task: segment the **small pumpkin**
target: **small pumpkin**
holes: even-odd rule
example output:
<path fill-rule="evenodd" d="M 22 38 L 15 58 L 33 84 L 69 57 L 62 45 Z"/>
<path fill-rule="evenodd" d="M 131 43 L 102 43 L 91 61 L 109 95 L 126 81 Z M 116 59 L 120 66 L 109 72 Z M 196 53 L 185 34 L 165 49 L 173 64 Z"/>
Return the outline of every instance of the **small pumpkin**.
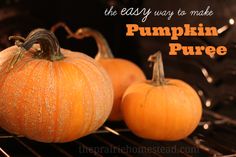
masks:
<path fill-rule="evenodd" d="M 154 62 L 153 77 L 151 81 L 141 83 L 137 83 L 130 86 L 125 92 L 122 101 L 121 109 L 123 114 L 124 120 L 132 132 L 138 136 L 143 138 L 155 140 L 163 140 L 170 141 L 182 139 L 186 137 L 194 131 L 198 124 L 200 120 L 202 113 L 202 107 L 201 102 L 199 97 L 192 87 L 186 83 L 180 80 L 174 79 L 164 78 L 164 73 L 161 55 L 158 51 L 157 53 L 149 57 L 149 61 Z"/>
<path fill-rule="evenodd" d="M 53 33 L 43 29 L 36 29 L 30 33 L 24 41 L 20 41 L 18 37 L 12 37 L 17 39 L 18 46 L 13 46 L 7 49 L 2 53 L 11 52 L 16 54 L 8 60 L 4 62 L 0 71 L 0 126 L 11 133 L 23 135 L 34 140 L 44 142 L 68 142 L 89 134 L 93 132 L 101 126 L 108 117 L 111 111 L 113 102 L 113 91 L 111 82 L 109 77 L 103 68 L 93 59 L 81 53 L 60 48 L 58 41 Z"/>
<path fill-rule="evenodd" d="M 107 42 L 103 36 L 102 35 L 102 34 L 97 31 L 90 28 L 81 28 L 76 31 L 74 38 L 75 37 L 80 39 L 87 37 L 93 37 L 97 43 L 98 51 L 97 56 L 96 54 L 95 60 L 99 62 L 104 68 L 106 70 L 112 81 L 114 92 L 114 101 L 112 110 L 110 115 L 108 119 L 111 121 L 118 121 L 123 119 L 122 114 L 120 108 L 122 97 L 127 87 L 133 83 L 143 81 L 145 80 L 145 76 L 141 69 L 138 66 L 131 62 L 127 60 L 119 58 L 114 58 L 114 57 L 109 47 Z"/>

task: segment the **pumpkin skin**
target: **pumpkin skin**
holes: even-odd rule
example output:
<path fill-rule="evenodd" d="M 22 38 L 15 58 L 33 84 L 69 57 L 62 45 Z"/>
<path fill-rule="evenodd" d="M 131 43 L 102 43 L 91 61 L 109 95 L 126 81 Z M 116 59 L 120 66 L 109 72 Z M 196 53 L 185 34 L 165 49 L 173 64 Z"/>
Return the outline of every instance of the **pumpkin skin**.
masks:
<path fill-rule="evenodd" d="M 10 48 L 8 48 L 0 52 L 0 69 L 1 71 L 1 67 L 5 61 L 6 61 L 15 54 L 13 53 L 15 49 L 15 46 L 14 46 Z"/>
<path fill-rule="evenodd" d="M 202 112 L 202 107 L 201 102 L 199 97 L 192 87 L 186 83 L 180 80 L 174 79 L 165 79 L 161 81 L 160 78 L 165 75 L 159 72 L 158 76 L 151 81 L 141 83 L 137 83 L 132 85 L 126 90 L 122 100 L 121 108 L 125 122 L 131 131 L 138 136 L 143 138 L 155 140 L 161 140 L 170 141 L 179 140 L 184 138 L 191 134 L 197 126 L 201 118 Z M 161 68 L 162 64 L 158 67 Z M 156 69 L 153 71 L 156 72 Z"/>
<path fill-rule="evenodd" d="M 84 27 L 77 30 L 76 33 L 72 33 L 68 27 L 63 23 L 60 23 L 53 27 L 53 30 L 60 26 L 64 27 L 70 36 L 78 39 L 82 39 L 88 37 L 93 37 L 97 44 L 98 50 L 98 52 L 95 58 L 97 62 L 99 62 L 103 67 L 106 71 L 111 79 L 114 91 L 114 99 L 112 111 L 108 119 L 108 120 L 113 121 L 119 121 L 123 119 L 122 114 L 120 108 L 122 97 L 125 91 L 132 83 L 144 81 L 146 78 L 144 74 L 140 68 L 138 66 L 131 62 L 127 60 L 118 58 L 114 58 L 114 57 L 106 40 L 101 33 L 93 29 Z"/>
<path fill-rule="evenodd" d="M 141 82 L 145 80 L 145 77 L 142 71 L 134 64 L 133 63 L 123 59 L 113 58 L 115 59 L 97 59 L 97 60 L 104 68 L 110 77 L 111 78 L 114 91 L 114 98 L 113 107 L 110 115 L 108 119 L 108 120 L 113 121 L 118 121 L 123 119 L 120 107 L 122 97 L 126 89 L 133 83 L 137 82 Z"/>
<path fill-rule="evenodd" d="M 38 46 L 33 44 L 33 48 L 25 51 L 23 57 L 9 71 L 5 72 L 8 66 L 10 61 L 4 62 L 0 77 L 0 124 L 2 128 L 12 133 L 23 135 L 34 140 L 44 142 L 68 142 L 89 134 L 93 132 L 101 126 L 108 117 L 111 111 L 113 100 L 113 91 L 111 82 L 104 69 L 91 58 L 81 53 L 69 51 L 70 50 L 60 49 L 64 57 L 63 59 L 53 61 L 46 59 L 39 59 L 35 58 Z M 18 51 L 19 47 L 14 46 L 5 50 Z M 39 34 L 46 31 L 40 29 Z"/>

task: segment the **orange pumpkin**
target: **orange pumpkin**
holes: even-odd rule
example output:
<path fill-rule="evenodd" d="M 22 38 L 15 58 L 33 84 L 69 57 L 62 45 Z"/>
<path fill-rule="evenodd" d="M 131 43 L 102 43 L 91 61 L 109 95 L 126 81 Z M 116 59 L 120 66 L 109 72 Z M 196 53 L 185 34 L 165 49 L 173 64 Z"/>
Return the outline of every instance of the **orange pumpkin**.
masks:
<path fill-rule="evenodd" d="M 95 40 L 97 44 L 98 50 L 98 52 L 95 58 L 104 68 L 106 70 L 112 81 L 114 92 L 114 101 L 112 111 L 108 119 L 112 121 L 118 121 L 123 119 L 122 114 L 120 109 L 120 105 L 122 98 L 123 95 L 128 86 L 135 82 L 145 81 L 145 76 L 141 69 L 138 66 L 131 62 L 127 60 L 119 58 L 114 58 L 112 53 L 105 39 L 102 35 L 102 34 L 97 31 L 90 28 L 81 28 L 77 30 L 77 32 L 72 36 L 78 39 L 81 39 L 87 37 L 93 37 Z"/>
<path fill-rule="evenodd" d="M 82 28 L 78 29 L 74 34 L 70 29 L 65 23 L 61 22 L 60 22 L 51 27 L 51 31 L 54 32 L 60 27 L 63 27 L 69 35 L 69 37 L 73 37 L 77 39 L 82 39 L 88 37 L 93 37 L 95 40 L 97 44 L 98 50 L 98 52 L 95 58 L 104 68 L 106 70 L 112 81 L 114 92 L 114 101 L 112 111 L 108 119 L 111 121 L 118 121 L 123 119 L 122 114 L 120 109 L 120 105 L 123 94 L 127 87 L 133 83 L 136 82 L 144 81 L 145 80 L 145 76 L 141 69 L 138 66 L 131 62 L 127 60 L 119 58 L 114 58 L 114 57 L 107 42 L 103 36 L 102 35 L 102 34 L 97 31 L 90 28 Z"/>
<path fill-rule="evenodd" d="M 123 114 L 124 120 L 132 132 L 138 136 L 148 139 L 157 140 L 168 140 L 166 141 L 178 140 L 186 137 L 194 131 L 198 124 L 200 120 L 202 113 L 202 107 L 201 102 L 199 97 L 192 87 L 186 83 L 180 80 L 174 79 L 168 79 L 164 78 L 164 73 L 161 56 L 160 52 L 157 53 L 149 57 L 149 61 L 154 62 L 153 79 L 149 81 L 141 83 L 137 83 L 130 86 L 125 92 L 122 101 L 121 109 Z"/>
<path fill-rule="evenodd" d="M 11 133 L 23 135 L 31 139 L 43 142 L 67 142 L 92 133 L 102 125 L 108 117 L 112 109 L 113 97 L 113 91 L 110 79 L 103 68 L 93 59 L 79 52 L 76 53 L 69 50 L 61 49 L 54 34 L 43 29 L 36 29 L 30 33 L 23 43 L 18 40 L 18 46 L 13 46 L 3 51 L 3 53 L 12 51 L 17 54 L 13 58 L 3 63 L 3 67 L 0 71 L 0 126 Z M 40 43 L 37 45 L 33 43 Z"/>

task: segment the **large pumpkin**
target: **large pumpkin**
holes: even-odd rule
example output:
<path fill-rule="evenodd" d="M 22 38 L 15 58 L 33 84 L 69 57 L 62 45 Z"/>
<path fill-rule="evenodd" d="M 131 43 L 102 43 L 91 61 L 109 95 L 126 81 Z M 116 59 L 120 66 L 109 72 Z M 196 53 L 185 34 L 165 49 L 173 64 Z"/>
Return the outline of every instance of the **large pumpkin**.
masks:
<path fill-rule="evenodd" d="M 104 68 L 106 70 L 112 81 L 114 92 L 114 101 L 112 111 L 108 119 L 112 121 L 118 121 L 123 119 L 122 114 L 120 108 L 122 97 L 125 91 L 129 85 L 136 82 L 140 82 L 145 80 L 145 76 L 141 69 L 138 66 L 131 62 L 127 60 L 119 58 L 114 58 L 112 53 L 105 39 L 102 35 L 102 34 L 97 31 L 90 28 L 79 28 L 73 36 L 74 37 L 80 39 L 87 37 L 93 37 L 95 40 L 97 44 L 98 50 L 98 52 L 95 58 Z"/>
<path fill-rule="evenodd" d="M 160 52 L 150 56 L 149 61 L 155 62 L 154 64 L 153 77 L 151 81 L 141 83 L 137 83 L 130 86 L 126 91 L 123 97 L 122 103 L 121 107 L 124 119 L 127 125 L 131 130 L 136 135 L 144 138 L 156 140 L 168 140 L 166 141 L 178 140 L 184 138 L 194 131 L 198 124 L 200 120 L 202 112 L 202 107 L 201 102 L 199 97 L 192 87 L 186 83 L 180 80 L 174 79 L 168 79 L 164 78 L 164 74 L 161 56 Z"/>
<path fill-rule="evenodd" d="M 25 41 L 21 43 L 17 40 L 18 46 L 10 47 L 1 53 L 9 52 L 16 53 L 14 57 L 4 62 L 0 71 L 0 126 L 11 133 L 23 135 L 31 139 L 44 142 L 65 142 L 74 140 L 93 132 L 101 126 L 108 117 L 112 108 L 113 98 L 113 91 L 111 82 L 109 77 L 101 66 L 93 59 L 81 53 L 72 52 L 64 49 L 60 49 L 58 42 L 54 34 L 43 29 L 36 29 L 29 34 Z M 35 45 L 36 41 L 40 45 Z"/>

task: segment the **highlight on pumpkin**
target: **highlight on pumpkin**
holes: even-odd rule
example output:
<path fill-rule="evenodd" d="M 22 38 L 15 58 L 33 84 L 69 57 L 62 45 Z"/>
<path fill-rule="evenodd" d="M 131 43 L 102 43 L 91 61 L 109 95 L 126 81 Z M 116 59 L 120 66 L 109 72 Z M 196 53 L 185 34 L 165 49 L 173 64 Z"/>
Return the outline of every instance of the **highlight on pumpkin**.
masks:
<path fill-rule="evenodd" d="M 148 80 L 147 82 L 139 83 L 134 84 L 128 87 L 123 96 L 121 105 L 121 109 L 123 114 L 124 120 L 130 130 L 135 134 L 140 137 L 148 139 L 157 140 L 171 141 L 183 139 L 189 135 L 194 131 L 198 124 L 201 118 L 202 112 L 202 106 L 201 101 L 199 97 L 193 88 L 182 80 L 173 79 L 164 77 L 164 70 L 163 66 L 161 53 L 157 52 L 149 57 L 148 61 L 153 62 L 153 75 L 152 80 Z"/>
<path fill-rule="evenodd" d="M 15 54 L 10 57 L 7 57 L 6 61 L 2 62 L 0 73 L 0 127 L 11 133 L 24 136 L 37 141 L 46 142 L 68 142 L 90 134 L 103 125 L 111 112 L 113 101 L 113 90 L 111 80 L 103 68 L 92 58 L 84 54 L 60 48 L 59 43 L 54 34 L 44 29 L 35 29 L 25 39 L 17 37 L 11 37 L 16 40 L 17 45 L 5 49 L 0 54 Z M 13 66 L 5 73 L 5 71 L 11 64 Z"/>
<path fill-rule="evenodd" d="M 145 81 L 145 76 L 141 69 L 138 66 L 131 62 L 127 60 L 119 58 L 115 58 L 106 40 L 103 35 L 99 32 L 91 28 L 86 27 L 80 28 L 74 33 L 73 33 L 65 23 L 58 23 L 52 27 L 52 30 L 55 31 L 60 27 L 63 27 L 69 35 L 69 37 L 72 37 L 78 39 L 82 39 L 90 37 L 94 39 L 97 45 L 98 51 L 96 56 L 95 57 L 96 61 L 100 63 L 106 71 L 110 77 L 112 81 L 114 92 L 114 102 L 112 111 L 109 117 L 110 122 L 111 121 L 119 121 L 123 119 L 120 107 L 121 100 L 124 92 L 127 88 L 130 85 L 136 82 L 140 82 Z"/>

